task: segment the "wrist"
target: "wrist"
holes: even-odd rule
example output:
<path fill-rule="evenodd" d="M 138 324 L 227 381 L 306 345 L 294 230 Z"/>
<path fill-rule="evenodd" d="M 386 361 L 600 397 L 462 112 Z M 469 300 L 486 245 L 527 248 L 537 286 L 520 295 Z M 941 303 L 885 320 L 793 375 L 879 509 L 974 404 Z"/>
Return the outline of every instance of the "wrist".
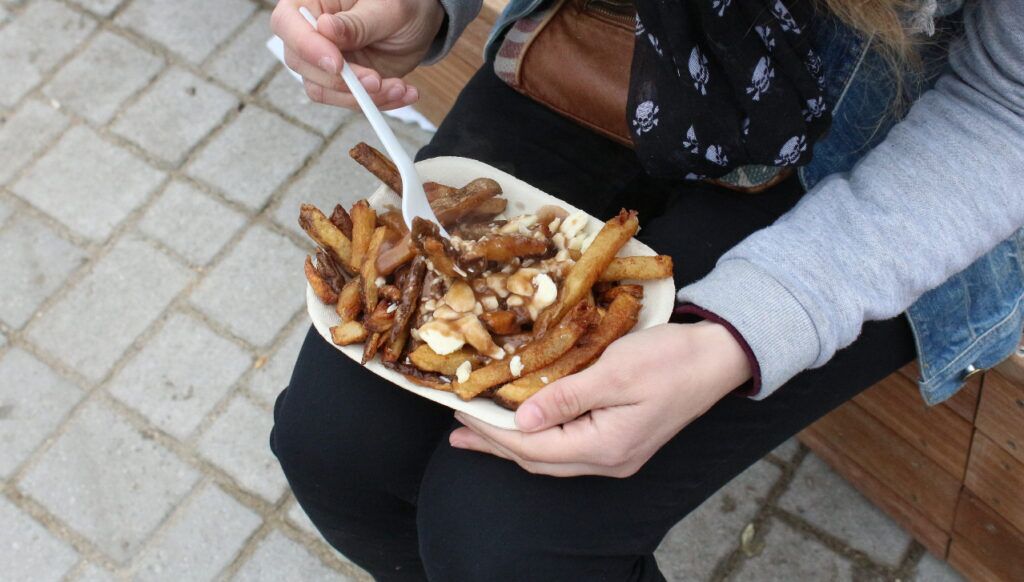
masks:
<path fill-rule="evenodd" d="M 742 344 L 726 326 L 712 321 L 702 321 L 690 325 L 692 337 L 691 344 L 694 352 L 690 360 L 700 366 L 702 381 L 721 389 L 723 396 L 752 379 L 753 372 L 750 359 Z"/>

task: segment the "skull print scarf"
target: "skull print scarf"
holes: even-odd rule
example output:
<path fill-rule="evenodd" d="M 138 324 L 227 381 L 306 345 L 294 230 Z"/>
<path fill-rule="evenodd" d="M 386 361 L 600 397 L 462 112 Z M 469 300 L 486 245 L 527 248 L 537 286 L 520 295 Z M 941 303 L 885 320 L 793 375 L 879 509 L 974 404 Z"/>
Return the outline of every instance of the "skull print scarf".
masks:
<path fill-rule="evenodd" d="M 636 35 L 627 109 L 637 154 L 649 175 L 666 178 L 700 179 L 719 177 L 738 167 L 748 165 L 800 166 L 810 161 L 813 142 L 825 132 L 831 119 L 825 95 L 821 60 L 811 48 L 808 30 L 814 11 L 809 0 L 637 0 Z"/>

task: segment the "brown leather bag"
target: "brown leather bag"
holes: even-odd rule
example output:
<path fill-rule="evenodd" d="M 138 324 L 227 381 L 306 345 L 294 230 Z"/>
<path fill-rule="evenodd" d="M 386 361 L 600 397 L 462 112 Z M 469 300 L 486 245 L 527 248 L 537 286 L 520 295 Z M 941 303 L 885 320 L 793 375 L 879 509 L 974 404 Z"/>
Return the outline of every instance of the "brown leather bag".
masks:
<path fill-rule="evenodd" d="M 505 80 L 517 90 L 569 118 L 607 137 L 627 146 L 633 145 L 625 113 L 634 43 L 635 9 L 632 0 L 563 0 L 546 14 L 523 46 L 516 48 L 518 62 L 513 76 Z"/>
<path fill-rule="evenodd" d="M 628 147 L 633 147 L 626 111 L 635 35 L 635 7 L 632 0 L 558 0 L 552 6 L 518 21 L 507 35 L 495 58 L 495 72 L 504 81 L 518 91 L 572 120 Z M 793 169 L 768 166 L 744 166 L 720 178 L 706 181 L 732 190 L 749 193 L 761 192 L 787 178 Z"/>

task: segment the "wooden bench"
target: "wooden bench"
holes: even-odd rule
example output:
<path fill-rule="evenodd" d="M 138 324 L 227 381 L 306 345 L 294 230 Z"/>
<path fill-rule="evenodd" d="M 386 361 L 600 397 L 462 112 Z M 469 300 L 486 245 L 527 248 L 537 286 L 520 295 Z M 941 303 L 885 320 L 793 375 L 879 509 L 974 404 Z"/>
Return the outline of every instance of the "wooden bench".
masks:
<path fill-rule="evenodd" d="M 950 401 L 931 408 L 924 406 L 913 379 L 918 375 L 914 364 L 877 384 L 802 432 L 799 438 L 859 490 L 904 527 L 933 554 L 946 560 L 970 580 L 1024 580 L 1024 343 L 1020 352 L 998 367 L 970 379 L 967 386 Z"/>
<path fill-rule="evenodd" d="M 1018 356 L 991 371 L 975 376 L 957 396 L 943 404 L 929 409 L 922 402 L 915 383 L 918 372 L 913 364 L 889 377 L 802 432 L 799 438 L 869 499 L 897 521 L 933 554 L 947 560 L 966 577 L 976 580 L 1024 580 L 1024 356 Z M 437 65 L 421 68 L 408 77 L 422 90 L 418 109 L 435 124 L 440 124 L 464 85 L 483 63 L 482 49 L 491 28 L 507 0 L 486 0 L 480 15 L 468 28 L 449 56 Z"/>

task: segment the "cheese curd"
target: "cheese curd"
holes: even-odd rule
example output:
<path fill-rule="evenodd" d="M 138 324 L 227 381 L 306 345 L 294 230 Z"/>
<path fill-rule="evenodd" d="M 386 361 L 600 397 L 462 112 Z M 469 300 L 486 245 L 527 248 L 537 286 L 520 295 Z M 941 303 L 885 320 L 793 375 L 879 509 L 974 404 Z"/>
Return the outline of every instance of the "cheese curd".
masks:
<path fill-rule="evenodd" d="M 434 352 L 440 355 L 448 355 L 457 351 L 465 345 L 466 341 L 462 333 L 452 327 L 448 321 L 439 320 L 435 320 L 420 326 L 418 330 L 419 339 L 426 343 Z"/>
<path fill-rule="evenodd" d="M 512 375 L 517 378 L 521 376 L 524 369 L 524 366 L 519 355 L 515 355 L 510 361 L 509 364 L 509 368 Z"/>

